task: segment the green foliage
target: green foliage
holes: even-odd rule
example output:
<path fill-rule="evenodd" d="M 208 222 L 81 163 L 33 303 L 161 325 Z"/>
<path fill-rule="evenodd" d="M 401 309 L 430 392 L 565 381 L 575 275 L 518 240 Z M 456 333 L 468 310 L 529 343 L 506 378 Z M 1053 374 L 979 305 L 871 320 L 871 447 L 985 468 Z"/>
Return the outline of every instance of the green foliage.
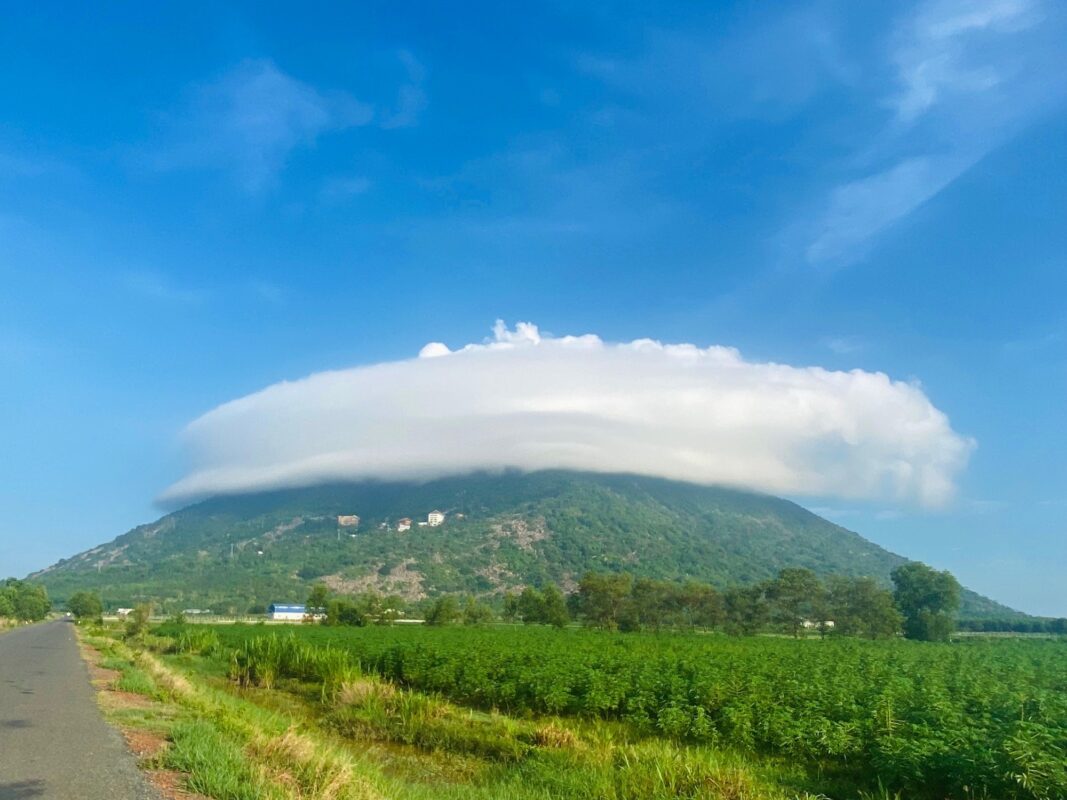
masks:
<path fill-rule="evenodd" d="M 152 597 L 166 614 L 189 606 L 233 613 L 275 602 L 297 602 L 326 577 L 373 582 L 367 587 L 381 594 L 402 593 L 411 600 L 443 594 L 474 595 L 483 601 L 499 603 L 505 592 L 519 593 L 523 586 L 568 585 L 571 579 L 591 571 L 629 574 L 677 584 L 692 579 L 719 589 L 773 580 L 783 568 L 804 567 L 820 575 L 871 576 L 888 588 L 890 571 L 905 560 L 787 501 L 738 491 L 640 477 L 549 471 L 527 474 L 472 475 L 420 483 L 369 482 L 221 497 L 186 508 L 125 534 L 110 544 L 64 561 L 37 577 L 61 601 L 81 590 L 96 590 L 108 606 L 130 606 Z M 443 527 L 398 533 L 390 522 L 423 514 L 436 507 L 452 512 Z M 1025 618 L 989 600 L 964 592 L 963 616 Z M 356 536 L 337 538 L 336 514 L 356 512 L 364 519 Z"/>
<path fill-rule="evenodd" d="M 452 624 L 460 620 L 462 614 L 455 596 L 447 595 L 437 598 L 431 605 L 425 615 L 425 621 L 427 625 L 436 626 L 443 626 Z"/>
<path fill-rule="evenodd" d="M 725 631 L 734 635 L 752 635 L 764 627 L 770 616 L 770 607 L 767 601 L 765 584 L 746 587 L 732 587 L 724 593 L 723 598 Z"/>
<path fill-rule="evenodd" d="M 27 622 L 38 621 L 44 619 L 51 609 L 51 604 L 45 587 L 39 583 L 14 579 L 7 579 L 0 586 L 0 617 L 8 617 Z"/>
<path fill-rule="evenodd" d="M 768 584 L 766 590 L 767 597 L 771 602 L 772 618 L 783 625 L 794 637 L 799 637 L 804 629 L 805 622 L 822 622 L 825 615 L 825 593 L 821 582 L 814 572 L 805 568 L 788 568 L 780 571 L 776 579 Z"/>
<path fill-rule="evenodd" d="M 880 586 L 872 578 L 850 578 L 833 575 L 829 580 L 826 600 L 827 606 L 826 615 L 835 623 L 834 632 L 841 635 L 856 636 L 873 639 L 893 637 L 901 631 L 902 617 L 895 605 L 892 593 Z"/>
<path fill-rule="evenodd" d="M 127 617 L 124 628 L 124 633 L 127 638 L 138 638 L 142 637 L 147 633 L 148 625 L 152 612 L 152 606 L 148 603 L 137 604 Z"/>
<path fill-rule="evenodd" d="M 620 720 L 645 734 L 782 757 L 809 766 L 813 772 L 846 776 L 871 796 L 921 798 L 1000 798 L 1004 800 L 1052 800 L 1067 788 L 1067 642 L 1050 640 L 975 640 L 963 643 L 921 645 L 899 639 L 875 642 L 843 638 L 799 642 L 780 637 L 739 639 L 707 635 L 619 634 L 593 630 L 526 628 L 369 628 L 357 631 L 304 626 L 284 637 L 247 627 L 219 626 L 220 656 L 229 651 L 240 668 L 232 674 L 252 685 L 269 686 L 286 677 L 338 686 L 352 679 L 356 666 L 400 686 L 440 695 L 458 703 L 517 714 L 552 714 Z M 409 736 L 425 736 L 473 753 L 502 744 L 444 722 L 422 734 L 404 719 L 431 720 L 439 712 L 428 707 L 406 709 L 399 698 L 379 692 L 372 701 Z M 367 709 L 338 717 L 338 725 L 358 726 L 368 722 Z"/>
<path fill-rule="evenodd" d="M 74 594 L 67 601 L 67 608 L 78 621 L 91 620 L 98 620 L 102 618 L 103 608 L 100 597 L 94 592 L 83 591 Z"/>
<path fill-rule="evenodd" d="M 510 612 L 505 605 L 505 616 L 511 615 L 527 624 L 547 624 L 556 627 L 564 627 L 570 620 L 566 599 L 555 584 L 549 583 L 541 590 L 527 586 L 514 602 L 514 611 Z"/>
<path fill-rule="evenodd" d="M 468 596 L 464 603 L 462 614 L 462 620 L 465 625 L 475 625 L 488 623 L 494 620 L 495 615 L 491 607 L 483 603 L 478 602 L 474 597 Z"/>
<path fill-rule="evenodd" d="M 331 626 L 345 626 L 362 627 L 370 621 L 370 616 L 365 605 L 343 598 L 336 598 L 328 601 L 325 605 L 326 613 L 323 624 Z"/>
<path fill-rule="evenodd" d="M 897 606 L 904 618 L 903 629 L 905 637 L 924 641 L 947 641 L 955 626 L 955 614 L 960 604 L 960 585 L 948 571 L 937 571 L 924 564 L 912 562 L 894 569 L 891 576 L 895 586 L 894 596 Z"/>
<path fill-rule="evenodd" d="M 563 628 L 569 621 L 570 617 L 564 596 L 555 584 L 549 582 L 542 591 L 542 613 L 541 622 L 557 628 Z"/>
<path fill-rule="evenodd" d="M 327 608 L 331 595 L 330 589 L 325 584 L 316 584 L 311 588 L 306 601 L 306 607 L 309 613 L 314 613 Z"/>
<path fill-rule="evenodd" d="M 618 629 L 620 617 L 624 611 L 633 588 L 633 579 L 629 573 L 605 574 L 588 572 L 582 577 L 578 588 L 576 606 L 577 612 L 588 624 L 610 630 Z"/>
<path fill-rule="evenodd" d="M 204 720 L 177 723 L 170 732 L 174 745 L 165 751 L 164 762 L 167 767 L 189 774 L 190 790 L 212 797 L 230 800 L 279 800 L 290 795 L 267 780 L 261 771 L 254 768 L 239 746 L 222 734 L 214 724 Z"/>

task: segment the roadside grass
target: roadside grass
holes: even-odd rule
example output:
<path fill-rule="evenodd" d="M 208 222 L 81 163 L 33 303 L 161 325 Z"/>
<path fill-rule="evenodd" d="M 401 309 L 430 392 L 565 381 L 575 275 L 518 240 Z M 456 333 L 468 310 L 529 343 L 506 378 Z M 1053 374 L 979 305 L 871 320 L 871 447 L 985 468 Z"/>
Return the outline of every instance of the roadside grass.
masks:
<path fill-rule="evenodd" d="M 183 772 L 188 776 L 186 783 L 189 789 L 219 800 L 281 800 L 288 795 L 269 780 L 262 769 L 257 769 L 234 740 L 228 737 L 207 720 L 189 720 L 176 723 L 169 732 L 173 743 L 166 751 L 161 761 L 164 766 Z"/>
<path fill-rule="evenodd" d="M 253 674 L 241 674 L 242 665 L 225 661 L 209 639 L 201 643 L 210 655 L 174 652 L 174 642 L 153 637 L 146 641 L 164 654 L 129 645 L 98 630 L 82 637 L 105 656 L 99 663 L 120 673 L 114 687 L 155 700 L 151 707 L 111 710 L 108 717 L 121 726 L 154 731 L 167 737 L 168 745 L 144 764 L 145 768 L 181 771 L 187 789 L 220 800 L 282 799 L 369 800 L 387 797 L 402 800 L 545 800 L 549 798 L 579 798 L 583 800 L 666 800 L 670 798 L 720 798 L 724 800 L 815 800 L 805 792 L 806 774 L 783 763 L 636 735 L 618 722 L 553 718 L 517 718 L 494 712 L 475 711 L 424 693 L 403 689 L 339 663 L 323 683 L 284 677 L 268 663 Z"/>

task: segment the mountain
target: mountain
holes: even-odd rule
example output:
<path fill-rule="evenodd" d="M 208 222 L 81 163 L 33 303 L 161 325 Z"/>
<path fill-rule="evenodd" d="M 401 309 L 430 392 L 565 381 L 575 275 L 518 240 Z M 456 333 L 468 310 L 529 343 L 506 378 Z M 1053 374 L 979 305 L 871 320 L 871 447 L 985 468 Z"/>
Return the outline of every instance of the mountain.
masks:
<path fill-rule="evenodd" d="M 213 498 L 179 510 L 33 575 L 60 601 L 81 589 L 98 589 L 106 603 L 125 605 L 152 598 L 169 609 L 197 607 L 241 612 L 276 601 L 302 601 L 312 583 L 321 581 L 342 592 L 373 590 L 417 599 L 442 592 L 467 592 L 490 597 L 530 584 L 554 581 L 569 589 L 585 571 L 627 571 L 635 575 L 674 580 L 695 579 L 721 586 L 761 581 L 787 566 L 808 567 L 820 574 L 870 575 L 888 584 L 890 570 L 907 560 L 786 500 L 759 494 L 637 476 L 548 471 L 532 473 L 483 473 L 424 482 L 362 482 Z M 961 615 L 972 617 L 1007 617 L 1023 615 L 967 590 Z M 446 513 L 440 526 L 412 524 L 410 531 L 397 531 L 400 518 L 425 521 L 434 509 Z M 338 516 L 359 515 L 359 525 L 340 525 Z"/>

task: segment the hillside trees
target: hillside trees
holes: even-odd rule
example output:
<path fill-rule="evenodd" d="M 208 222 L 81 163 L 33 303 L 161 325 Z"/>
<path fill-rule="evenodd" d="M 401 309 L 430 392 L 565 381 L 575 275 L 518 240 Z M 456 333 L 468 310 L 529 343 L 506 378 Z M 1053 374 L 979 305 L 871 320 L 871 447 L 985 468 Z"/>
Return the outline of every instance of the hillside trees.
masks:
<path fill-rule="evenodd" d="M 894 569 L 891 575 L 895 587 L 894 599 L 903 617 L 903 631 L 906 638 L 924 641 L 947 641 L 955 626 L 955 613 L 959 607 L 961 587 L 955 577 L 946 571 L 938 571 L 920 562 L 910 562 Z"/>

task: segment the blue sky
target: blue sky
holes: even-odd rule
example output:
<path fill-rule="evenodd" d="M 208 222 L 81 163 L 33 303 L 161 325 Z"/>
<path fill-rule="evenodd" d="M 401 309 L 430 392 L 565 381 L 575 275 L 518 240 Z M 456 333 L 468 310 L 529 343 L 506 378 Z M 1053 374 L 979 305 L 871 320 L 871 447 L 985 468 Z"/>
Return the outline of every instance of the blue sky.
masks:
<path fill-rule="evenodd" d="M 153 500 L 190 470 L 181 432 L 192 420 L 231 399 L 319 371 L 411 358 L 430 340 L 456 347 L 486 339 L 496 319 L 535 321 L 544 332 L 736 347 L 747 361 L 877 372 L 915 383 L 959 435 L 977 443 L 948 504 L 933 508 L 903 497 L 796 494 L 798 501 L 898 552 L 953 570 L 967 585 L 1029 612 L 1067 616 L 1067 466 L 1067 213 L 1066 12 L 1062 4 L 1032 0 L 955 1 L 911 4 L 794 3 L 477 5 L 363 4 L 359 9 L 271 4 L 110 5 L 105 11 L 45 3 L 10 9 L 0 32 L 0 571 L 18 576 L 98 543 L 160 513 Z"/>

